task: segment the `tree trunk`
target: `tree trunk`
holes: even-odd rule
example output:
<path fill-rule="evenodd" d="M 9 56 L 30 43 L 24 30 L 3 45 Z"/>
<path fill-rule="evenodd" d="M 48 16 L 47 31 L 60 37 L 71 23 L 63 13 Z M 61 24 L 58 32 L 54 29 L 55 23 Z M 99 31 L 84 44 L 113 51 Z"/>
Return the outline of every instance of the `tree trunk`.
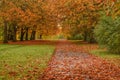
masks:
<path fill-rule="evenodd" d="M 35 40 L 36 31 L 32 31 L 30 40 Z"/>
<path fill-rule="evenodd" d="M 94 36 L 94 33 L 92 33 L 91 32 L 90 37 L 89 43 L 96 43 Z"/>
<path fill-rule="evenodd" d="M 33 31 L 33 40 L 35 40 L 36 31 Z"/>
<path fill-rule="evenodd" d="M 8 43 L 8 39 L 7 28 L 7 21 L 4 21 L 4 34 L 3 38 L 4 36 L 3 43 Z"/>
<path fill-rule="evenodd" d="M 84 41 L 87 41 L 87 32 L 85 30 L 84 34 L 83 38 L 84 36 Z"/>
<path fill-rule="evenodd" d="M 95 43 L 96 42 L 94 36 L 94 27 L 92 27 L 90 32 L 89 33 L 89 43 Z"/>
<path fill-rule="evenodd" d="M 13 27 L 13 42 L 16 42 L 16 37 L 17 33 L 16 35 L 17 31 L 16 26 L 15 24 Z"/>
<path fill-rule="evenodd" d="M 20 41 L 23 41 L 24 36 L 24 32 L 22 27 L 21 30 L 21 34 Z"/>
<path fill-rule="evenodd" d="M 26 31 L 25 41 L 26 40 L 28 40 L 28 32 L 29 28 L 27 26 Z"/>
<path fill-rule="evenodd" d="M 40 39 L 42 39 L 42 34 L 40 34 Z"/>
<path fill-rule="evenodd" d="M 10 25 L 8 28 L 8 40 L 11 40 L 11 34 Z"/>

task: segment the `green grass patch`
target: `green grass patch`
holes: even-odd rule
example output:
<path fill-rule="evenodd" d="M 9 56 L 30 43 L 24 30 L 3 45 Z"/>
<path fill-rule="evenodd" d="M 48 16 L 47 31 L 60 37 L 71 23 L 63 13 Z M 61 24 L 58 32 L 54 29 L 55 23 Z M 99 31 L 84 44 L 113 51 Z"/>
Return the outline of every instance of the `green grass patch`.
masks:
<path fill-rule="evenodd" d="M 114 54 L 109 52 L 105 50 L 97 49 L 99 50 L 95 50 L 91 51 L 91 53 L 102 58 L 107 60 L 120 67 L 120 54 Z"/>
<path fill-rule="evenodd" d="M 120 58 L 120 55 L 118 54 L 114 54 L 107 52 L 109 51 L 98 49 L 100 50 L 94 50 L 90 52 L 95 55 L 102 57 L 100 58 L 113 59 Z"/>
<path fill-rule="evenodd" d="M 28 45 L 30 46 L 26 45 L 0 45 L 0 80 L 37 80 L 38 76 L 39 78 L 40 76 L 43 72 L 46 67 L 48 62 L 51 57 L 52 54 L 54 50 L 54 46 L 46 45 Z"/>

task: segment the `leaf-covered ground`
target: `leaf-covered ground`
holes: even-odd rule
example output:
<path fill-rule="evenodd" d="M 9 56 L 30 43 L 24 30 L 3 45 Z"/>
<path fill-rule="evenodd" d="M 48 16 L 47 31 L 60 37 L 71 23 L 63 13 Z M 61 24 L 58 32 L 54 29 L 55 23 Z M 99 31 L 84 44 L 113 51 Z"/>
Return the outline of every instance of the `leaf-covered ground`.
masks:
<path fill-rule="evenodd" d="M 96 47 L 89 47 L 89 48 L 82 46 L 81 47 L 73 44 L 68 43 L 70 42 L 65 43 L 65 42 L 63 43 L 59 43 L 57 47 L 54 55 L 48 65 L 48 66 L 45 71 L 43 75 L 40 79 L 41 80 L 119 80 L 120 78 L 120 68 L 117 66 L 105 60 L 103 60 L 103 59 L 92 55 L 88 53 L 90 49 L 98 48 Z"/>
<path fill-rule="evenodd" d="M 54 46 L 46 45 L 10 45 L 0 44 L 0 80 L 37 80 L 40 75 L 44 72 L 44 70 L 47 66 L 47 64 L 52 55 L 52 54 L 54 50 Z"/>

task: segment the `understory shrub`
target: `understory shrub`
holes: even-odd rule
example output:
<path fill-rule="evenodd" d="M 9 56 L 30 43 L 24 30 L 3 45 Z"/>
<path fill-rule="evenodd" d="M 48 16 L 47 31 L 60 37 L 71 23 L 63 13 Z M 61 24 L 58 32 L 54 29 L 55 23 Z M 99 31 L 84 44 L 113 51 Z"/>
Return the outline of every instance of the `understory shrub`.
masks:
<path fill-rule="evenodd" d="M 114 19 L 112 17 L 108 16 L 103 16 L 105 17 L 102 17 L 100 22 L 99 23 L 96 27 L 94 33 L 95 31 L 95 35 L 97 42 L 101 45 L 105 45 L 103 46 L 107 47 L 108 50 L 113 53 L 119 53 L 120 55 L 120 17 L 118 17 Z"/>

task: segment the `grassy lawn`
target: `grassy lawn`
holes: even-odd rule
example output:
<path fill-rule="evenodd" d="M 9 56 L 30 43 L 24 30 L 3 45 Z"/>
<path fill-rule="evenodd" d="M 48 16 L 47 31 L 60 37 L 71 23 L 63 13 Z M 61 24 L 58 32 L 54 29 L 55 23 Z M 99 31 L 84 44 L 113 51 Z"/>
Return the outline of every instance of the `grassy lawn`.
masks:
<path fill-rule="evenodd" d="M 100 49 L 96 50 L 91 51 L 91 53 L 104 59 L 106 59 L 110 61 L 119 66 L 120 66 L 120 54 L 113 54 L 108 52 L 108 51 Z"/>
<path fill-rule="evenodd" d="M 110 53 L 105 50 L 104 50 L 98 49 L 100 50 L 93 50 L 92 52 L 93 54 L 101 57 L 101 58 L 112 59 L 120 58 L 120 55 L 118 54 L 114 54 Z"/>
<path fill-rule="evenodd" d="M 0 45 L 0 80 L 37 80 L 38 76 L 39 78 L 40 76 L 44 70 L 44 68 L 46 68 L 48 62 L 51 57 L 52 54 L 54 50 L 54 46 L 46 45 L 28 45 L 30 46 L 24 45 Z"/>
<path fill-rule="evenodd" d="M 70 41 L 73 42 L 75 44 L 79 45 L 82 49 L 83 50 L 89 53 L 93 53 L 92 54 L 100 57 L 104 59 L 106 59 L 110 61 L 119 66 L 120 66 L 120 54 L 114 54 L 110 53 L 107 51 L 103 49 L 100 49 L 98 45 L 99 44 L 91 44 L 84 42 L 77 40 L 79 41 L 72 40 L 74 41 Z"/>

